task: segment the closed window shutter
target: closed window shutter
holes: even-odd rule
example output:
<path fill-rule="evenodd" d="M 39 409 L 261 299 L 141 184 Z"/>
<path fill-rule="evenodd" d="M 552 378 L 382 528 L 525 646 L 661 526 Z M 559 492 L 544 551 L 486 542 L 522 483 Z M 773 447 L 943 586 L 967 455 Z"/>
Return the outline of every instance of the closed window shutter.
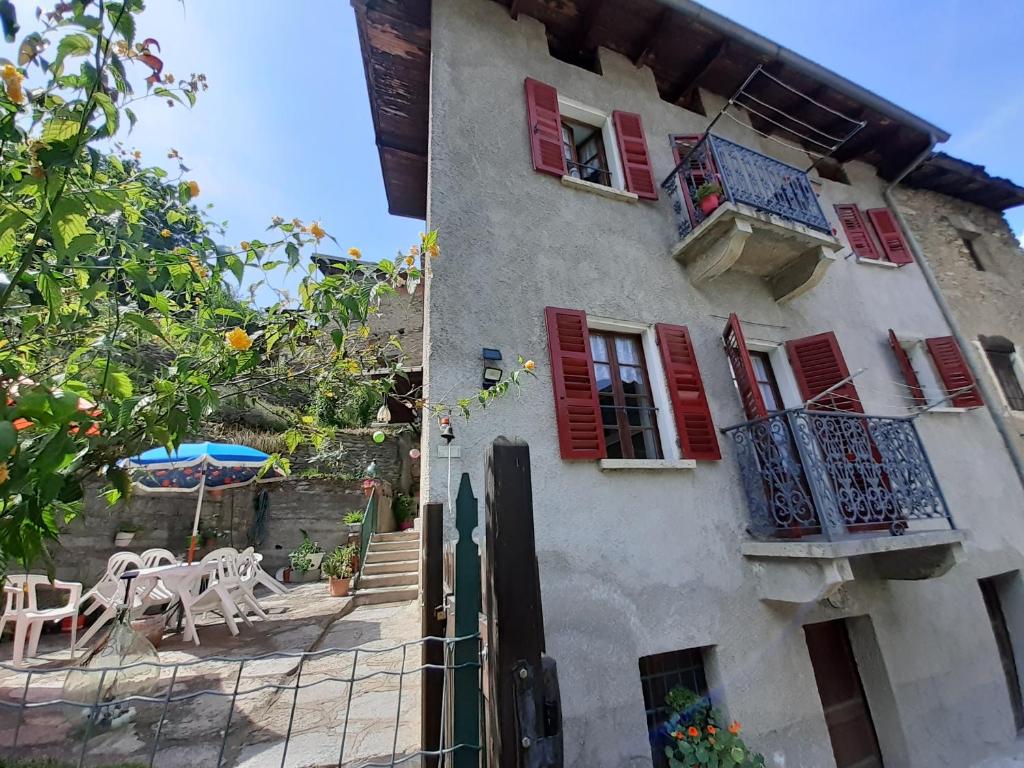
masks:
<path fill-rule="evenodd" d="M 739 318 L 734 312 L 729 318 L 723 334 L 724 347 L 734 375 L 747 419 L 754 419 L 767 416 L 767 410 L 760 389 L 757 385 L 752 363 L 745 341 Z"/>
<path fill-rule="evenodd" d="M 975 380 L 959 347 L 952 336 L 926 338 L 926 344 L 948 395 L 961 390 L 965 390 L 951 399 L 951 404 L 956 407 L 975 407 L 983 405 L 983 401 L 977 388 Z"/>
<path fill-rule="evenodd" d="M 606 452 L 596 379 L 590 348 L 586 317 L 584 311 L 546 307 L 545 312 L 551 361 L 551 369 L 559 440 L 562 458 L 577 460 L 605 458 Z"/>
<path fill-rule="evenodd" d="M 899 226 L 891 211 L 885 208 L 867 210 L 867 213 L 877 234 L 886 258 L 892 263 L 902 265 L 912 263 L 913 259 Z"/>
<path fill-rule="evenodd" d="M 807 401 L 832 387 L 850 375 L 834 332 L 827 332 L 786 342 L 787 355 L 803 399 Z M 814 410 L 835 410 L 864 413 L 854 382 L 849 381 L 815 401 L 809 407 Z"/>
<path fill-rule="evenodd" d="M 871 236 L 870 231 L 859 208 L 852 204 L 834 205 L 835 210 L 842 225 L 851 248 L 856 255 L 864 258 L 879 259 L 880 255 Z"/>
<path fill-rule="evenodd" d="M 926 399 L 919 380 L 907 354 L 893 330 L 889 329 L 888 333 L 890 345 L 896 358 L 898 366 L 909 389 L 909 393 L 916 404 L 925 405 Z"/>
<path fill-rule="evenodd" d="M 614 111 L 612 115 L 618 146 L 624 169 L 627 190 L 636 194 L 641 198 L 655 200 L 658 196 L 646 140 L 640 116 L 634 113 Z"/>
<path fill-rule="evenodd" d="M 526 77 L 525 84 L 528 124 L 533 164 L 535 170 L 561 177 L 567 173 L 563 151 L 560 114 L 557 91 L 554 87 Z"/>
<path fill-rule="evenodd" d="M 667 381 L 681 448 L 686 459 L 719 460 L 721 456 L 716 433 L 691 339 L 686 327 L 667 324 L 656 324 L 655 329 L 662 362 Z"/>

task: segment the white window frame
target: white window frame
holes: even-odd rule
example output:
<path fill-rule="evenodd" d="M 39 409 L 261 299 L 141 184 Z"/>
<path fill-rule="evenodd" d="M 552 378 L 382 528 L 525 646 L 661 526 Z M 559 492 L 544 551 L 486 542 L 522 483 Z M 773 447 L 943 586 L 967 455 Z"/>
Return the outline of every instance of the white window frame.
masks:
<path fill-rule="evenodd" d="M 926 403 L 920 406 L 913 406 L 912 397 L 909 387 L 902 387 L 900 394 L 907 404 L 908 411 L 918 410 L 928 407 L 928 413 L 962 413 L 973 409 L 952 405 L 945 387 L 938 372 L 923 335 L 896 332 L 897 340 L 907 357 L 920 385 Z M 933 405 L 944 400 L 946 405 Z M 900 373 L 900 381 L 904 377 Z"/>
<path fill-rule="evenodd" d="M 588 330 L 639 336 L 644 354 L 646 372 L 654 406 L 663 459 L 601 459 L 600 464 L 602 469 L 690 469 L 696 466 L 696 460 L 685 458 L 682 454 L 672 406 L 668 393 L 668 383 L 662 363 L 654 325 L 636 321 L 627 321 L 587 314 Z"/>
<path fill-rule="evenodd" d="M 1018 410 L 1011 408 L 996 373 L 980 340 L 974 339 L 970 341 L 974 347 L 985 368 L 987 374 L 992 382 L 1001 402 L 1004 411 L 1019 418 L 1024 418 L 1024 410 Z M 1024 387 L 1024 362 L 1019 347 L 1014 343 L 1014 351 L 1011 356 L 1011 361 L 1013 369 L 1019 383 Z"/>
<path fill-rule="evenodd" d="M 610 114 L 565 97 L 559 94 L 558 103 L 561 116 L 596 128 L 600 128 L 611 179 L 611 188 L 621 191 L 626 191 L 623 169 L 612 119 Z"/>

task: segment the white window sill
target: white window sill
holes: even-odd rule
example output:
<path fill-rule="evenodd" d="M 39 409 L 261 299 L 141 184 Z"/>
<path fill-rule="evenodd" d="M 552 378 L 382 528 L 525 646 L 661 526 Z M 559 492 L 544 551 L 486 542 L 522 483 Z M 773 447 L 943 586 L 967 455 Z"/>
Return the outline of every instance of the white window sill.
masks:
<path fill-rule="evenodd" d="M 599 461 L 600 470 L 691 470 L 696 468 L 696 461 L 691 459 L 612 459 L 606 458 Z"/>
<path fill-rule="evenodd" d="M 974 408 L 947 406 L 939 406 L 923 412 L 926 413 L 964 413 L 975 409 Z"/>
<path fill-rule="evenodd" d="M 857 256 L 856 261 L 858 264 L 862 264 L 891 269 L 897 269 L 902 266 L 883 259 L 874 259 Z"/>
<path fill-rule="evenodd" d="M 637 202 L 639 196 L 634 193 L 599 184 L 581 179 L 568 175 L 563 175 L 561 178 L 563 185 L 580 190 L 589 192 L 609 198 L 626 202 Z"/>

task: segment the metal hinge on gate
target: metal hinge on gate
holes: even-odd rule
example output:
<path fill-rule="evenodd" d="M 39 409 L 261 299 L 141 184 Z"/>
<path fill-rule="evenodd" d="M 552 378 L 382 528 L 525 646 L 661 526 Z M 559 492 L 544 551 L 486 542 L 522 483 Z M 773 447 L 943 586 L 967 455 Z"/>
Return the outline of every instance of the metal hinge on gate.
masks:
<path fill-rule="evenodd" d="M 524 660 L 517 663 L 513 670 L 517 735 L 522 759 L 520 765 L 524 768 L 561 768 L 563 761 L 563 747 L 561 723 L 560 695 L 557 676 L 557 668 L 554 659 L 541 654 L 541 683 L 542 721 L 538 723 L 536 704 L 536 676 L 534 668 Z"/>

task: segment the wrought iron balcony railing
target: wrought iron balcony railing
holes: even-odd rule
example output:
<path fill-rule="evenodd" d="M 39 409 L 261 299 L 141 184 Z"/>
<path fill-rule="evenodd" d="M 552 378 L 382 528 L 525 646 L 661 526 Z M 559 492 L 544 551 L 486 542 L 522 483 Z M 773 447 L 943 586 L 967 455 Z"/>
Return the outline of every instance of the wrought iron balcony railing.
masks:
<path fill-rule="evenodd" d="M 831 226 L 822 211 L 807 174 L 800 169 L 712 134 L 705 134 L 697 144 L 683 154 L 682 161 L 662 185 L 670 195 L 677 218 L 680 239 L 684 238 L 706 218 L 696 199 L 697 190 L 706 183 L 720 185 L 725 201 L 749 205 L 759 210 L 831 235 Z"/>
<path fill-rule="evenodd" d="M 736 445 L 751 519 L 750 533 L 759 536 L 789 538 L 820 535 L 831 541 L 870 531 L 886 531 L 899 536 L 917 521 L 947 522 L 950 529 L 955 527 L 931 465 L 912 419 L 816 411 L 801 408 L 782 411 L 723 430 Z"/>

